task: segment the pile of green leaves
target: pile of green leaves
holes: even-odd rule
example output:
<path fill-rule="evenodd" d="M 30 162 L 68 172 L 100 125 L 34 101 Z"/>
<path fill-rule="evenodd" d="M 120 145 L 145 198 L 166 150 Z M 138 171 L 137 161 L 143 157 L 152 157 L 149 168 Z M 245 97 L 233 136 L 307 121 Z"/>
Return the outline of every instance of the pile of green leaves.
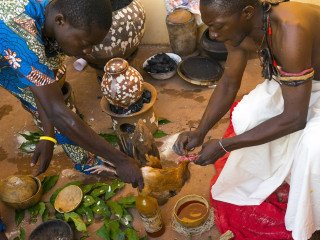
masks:
<path fill-rule="evenodd" d="M 47 203 L 41 202 L 30 208 L 22 211 L 16 211 L 16 225 L 18 226 L 24 218 L 25 211 L 28 211 L 30 216 L 29 222 L 33 222 L 37 221 L 38 216 L 42 217 L 42 221 L 45 221 L 49 219 L 59 219 L 73 223 L 77 231 L 82 233 L 81 239 L 89 238 L 89 234 L 87 231 L 87 227 L 97 220 L 103 223 L 102 227 L 96 231 L 96 234 L 105 240 L 141 240 L 147 238 L 139 238 L 138 234 L 131 224 L 133 219 L 128 209 L 135 206 L 135 196 L 129 196 L 121 198 L 116 201 L 110 199 L 117 194 L 116 193 L 126 185 L 119 180 L 115 180 L 110 183 L 105 183 L 99 182 L 91 184 L 83 184 L 78 181 L 68 183 L 62 187 L 58 188 L 52 195 L 50 199 L 50 204 L 53 206 L 58 193 L 67 186 L 72 185 L 76 185 L 81 188 L 84 196 L 81 203 L 78 208 L 71 212 L 62 214 L 56 211 L 51 214 L 48 209 Z M 44 192 L 48 192 L 56 183 L 59 177 L 60 176 L 51 176 L 45 178 L 42 182 Z M 20 240 L 24 240 L 24 238 L 16 238 Z"/>

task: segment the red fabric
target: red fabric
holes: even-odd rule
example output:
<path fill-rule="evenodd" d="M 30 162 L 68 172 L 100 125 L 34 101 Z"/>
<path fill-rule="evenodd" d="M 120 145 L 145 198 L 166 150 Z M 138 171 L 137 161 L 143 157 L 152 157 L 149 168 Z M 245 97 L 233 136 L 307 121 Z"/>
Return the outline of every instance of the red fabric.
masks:
<path fill-rule="evenodd" d="M 287 205 L 289 189 L 289 184 L 284 183 L 259 206 L 239 206 L 211 199 L 211 204 L 214 210 L 215 216 L 215 223 L 221 233 L 231 230 L 235 236 L 234 240 L 286 240 L 293 239 L 290 232 L 285 229 L 284 218 Z M 215 183 L 223 168 L 228 158 L 229 154 L 227 154 L 215 162 L 215 167 L 217 172 L 211 181 L 211 186 Z M 225 137 L 233 137 L 235 134 L 232 124 L 232 112 L 237 103 L 234 103 L 231 109 L 230 120 L 231 118 L 230 124 L 224 136 Z"/>

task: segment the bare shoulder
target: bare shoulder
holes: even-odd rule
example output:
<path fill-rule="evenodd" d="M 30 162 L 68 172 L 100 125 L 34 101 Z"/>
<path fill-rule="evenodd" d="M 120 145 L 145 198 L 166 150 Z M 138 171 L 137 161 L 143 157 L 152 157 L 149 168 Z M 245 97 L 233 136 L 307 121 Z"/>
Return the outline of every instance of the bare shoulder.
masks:
<path fill-rule="evenodd" d="M 271 15 L 271 25 L 273 30 L 272 37 L 273 47 L 272 45 L 274 55 L 279 64 L 284 67 L 287 71 L 293 71 L 291 72 L 299 71 L 312 66 L 312 57 L 315 50 L 314 46 L 320 42 L 320 37 L 318 33 L 315 29 L 320 29 L 320 7 L 315 5 L 295 2 L 286 2 L 288 3 L 283 3 L 273 8 Z"/>

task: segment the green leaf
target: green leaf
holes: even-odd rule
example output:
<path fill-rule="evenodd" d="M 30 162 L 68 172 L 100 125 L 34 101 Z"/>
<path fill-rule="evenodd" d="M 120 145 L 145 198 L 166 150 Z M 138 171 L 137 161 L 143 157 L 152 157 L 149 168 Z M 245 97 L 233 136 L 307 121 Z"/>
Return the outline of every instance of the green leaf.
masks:
<path fill-rule="evenodd" d="M 104 186 L 108 186 L 111 184 L 106 183 L 98 182 L 93 185 L 93 189 Z"/>
<path fill-rule="evenodd" d="M 84 185 L 82 188 L 82 189 L 84 195 L 90 192 L 93 188 L 94 184 L 86 184 L 88 185 Z"/>
<path fill-rule="evenodd" d="M 125 183 L 117 179 L 116 179 L 112 181 L 111 186 L 110 184 L 106 191 L 105 196 L 105 200 L 107 200 L 114 196 L 115 195 L 117 190 L 122 189 L 125 185 Z"/>
<path fill-rule="evenodd" d="M 49 219 L 49 212 L 47 208 L 46 208 L 42 216 L 42 221 L 45 222 Z"/>
<path fill-rule="evenodd" d="M 171 123 L 171 121 L 166 119 L 159 119 L 158 122 L 159 125 L 164 125 L 170 123 Z"/>
<path fill-rule="evenodd" d="M 86 218 L 88 225 L 92 224 L 94 221 L 94 215 L 92 210 L 88 207 L 81 206 L 75 211 L 80 215 L 81 215 Z"/>
<path fill-rule="evenodd" d="M 36 148 L 36 144 L 31 142 L 25 142 L 23 143 L 19 146 L 19 148 L 20 150 L 26 153 L 30 153 L 34 152 L 35 148 Z"/>
<path fill-rule="evenodd" d="M 148 240 L 147 236 L 143 236 L 145 237 L 142 237 L 138 240 Z"/>
<path fill-rule="evenodd" d="M 105 226 L 106 226 L 110 229 L 111 237 L 112 240 L 123 240 L 125 239 L 125 235 L 124 234 L 120 229 L 120 225 L 119 221 L 115 220 L 105 220 Z"/>
<path fill-rule="evenodd" d="M 63 213 L 55 212 L 55 218 L 57 219 L 64 220 L 64 214 Z"/>
<path fill-rule="evenodd" d="M 39 210 L 38 214 L 42 217 L 46 209 L 46 206 L 44 202 L 40 202 L 38 203 L 39 205 Z"/>
<path fill-rule="evenodd" d="M 162 131 L 162 130 L 158 130 L 153 134 L 154 138 L 161 138 L 168 135 L 168 134 Z"/>
<path fill-rule="evenodd" d="M 116 202 L 112 201 L 108 201 L 107 204 L 107 206 L 109 206 L 111 210 L 112 213 L 119 219 L 121 218 L 123 214 L 123 210 L 121 205 Z"/>
<path fill-rule="evenodd" d="M 92 205 L 96 202 L 94 198 L 93 197 L 89 195 L 85 195 L 83 198 L 83 203 L 81 204 L 85 207 L 88 207 Z"/>
<path fill-rule="evenodd" d="M 109 187 L 110 186 L 104 186 L 97 188 L 93 190 L 90 194 L 90 195 L 94 197 L 98 197 L 104 194 L 105 194 L 105 193 Z"/>
<path fill-rule="evenodd" d="M 100 237 L 105 240 L 111 240 L 110 235 L 110 229 L 104 224 L 101 228 L 96 231 L 96 234 Z"/>
<path fill-rule="evenodd" d="M 24 218 L 25 214 L 25 210 L 22 210 L 18 211 L 20 210 L 15 210 L 15 220 L 16 226 L 19 226 L 22 221 Z"/>
<path fill-rule="evenodd" d="M 102 216 L 105 218 L 109 218 L 111 215 L 111 213 L 107 206 L 104 202 L 104 201 L 98 198 L 98 199 L 95 204 L 91 208 L 94 213 Z"/>
<path fill-rule="evenodd" d="M 20 240 L 25 240 L 26 238 L 26 234 L 24 229 L 22 228 L 20 228 L 20 232 L 19 237 Z"/>
<path fill-rule="evenodd" d="M 114 146 L 116 146 L 118 142 L 118 138 L 116 134 L 111 134 L 103 133 L 98 134 L 102 137 L 108 142 Z"/>
<path fill-rule="evenodd" d="M 117 202 L 125 208 L 130 208 L 135 207 L 135 205 L 136 197 L 134 196 L 129 196 L 127 197 L 121 198 L 121 199 L 117 201 Z"/>
<path fill-rule="evenodd" d="M 74 182 L 70 182 L 66 184 L 62 187 L 58 188 L 52 195 L 50 199 L 50 202 L 53 207 L 54 205 L 54 203 L 57 196 L 61 190 L 70 185 L 74 185 L 79 186 L 82 184 L 80 181 L 72 181 Z"/>
<path fill-rule="evenodd" d="M 125 209 L 123 209 L 123 215 L 120 220 L 120 221 L 122 224 L 123 225 L 126 227 L 132 226 L 131 225 L 131 221 L 132 223 L 133 218 L 129 212 Z"/>
<path fill-rule="evenodd" d="M 59 178 L 59 175 L 54 175 L 52 176 L 47 176 L 43 179 L 42 184 L 44 194 L 45 193 L 49 192 L 55 185 L 57 182 Z"/>
<path fill-rule="evenodd" d="M 128 239 L 129 240 L 139 240 L 139 237 L 136 231 L 132 228 L 127 228 L 126 230 L 125 228 L 125 233 Z"/>
<path fill-rule="evenodd" d="M 68 221 L 72 220 L 73 221 L 75 225 L 77 230 L 81 232 L 85 232 L 87 229 L 85 224 L 79 214 L 78 214 L 74 212 L 69 212 L 71 213 L 64 213 L 64 220 L 68 222 Z"/>

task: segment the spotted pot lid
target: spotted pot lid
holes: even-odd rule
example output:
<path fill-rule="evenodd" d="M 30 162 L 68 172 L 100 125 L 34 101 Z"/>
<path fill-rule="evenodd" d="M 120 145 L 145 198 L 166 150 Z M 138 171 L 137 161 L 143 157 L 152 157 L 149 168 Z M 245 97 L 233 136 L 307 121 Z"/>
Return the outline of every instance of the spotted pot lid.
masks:
<path fill-rule="evenodd" d="M 120 73 L 126 70 L 128 67 L 129 66 L 127 61 L 121 58 L 113 58 L 106 63 L 105 68 L 104 70 L 108 73 L 113 74 Z"/>

